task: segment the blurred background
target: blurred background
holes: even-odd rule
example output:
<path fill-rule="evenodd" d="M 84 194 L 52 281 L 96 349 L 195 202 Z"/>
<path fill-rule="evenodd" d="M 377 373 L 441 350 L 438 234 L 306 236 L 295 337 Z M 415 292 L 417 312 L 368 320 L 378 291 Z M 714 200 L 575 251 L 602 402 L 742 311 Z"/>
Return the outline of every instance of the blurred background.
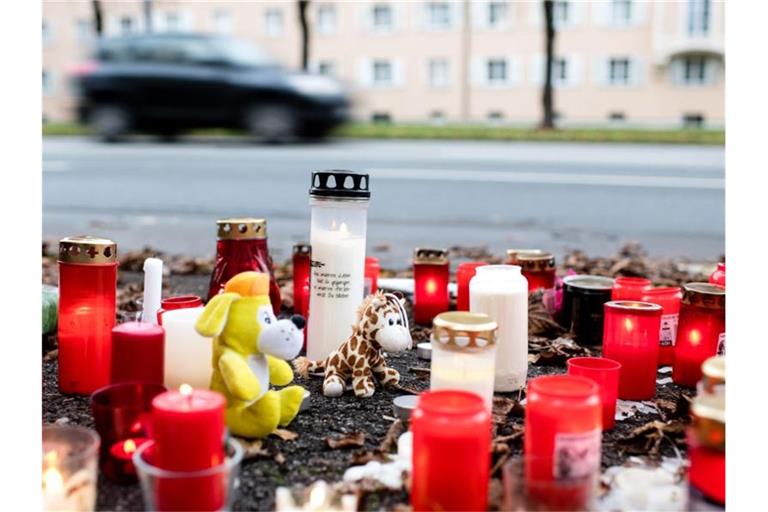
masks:
<path fill-rule="evenodd" d="M 372 173 L 372 195 L 368 234 L 369 251 L 386 266 L 406 267 L 413 247 L 484 247 L 500 256 L 510 247 L 548 248 L 558 254 L 577 247 L 593 255 L 614 253 L 624 241 L 637 240 L 653 255 L 712 261 L 724 253 L 724 4 L 707 0 L 653 3 L 632 0 L 576 1 L 262 1 L 258 2 L 129 0 L 120 1 L 43 2 L 43 239 L 82 233 L 110 236 L 125 250 L 149 246 L 166 252 L 208 256 L 214 252 L 215 219 L 228 216 L 266 217 L 274 258 L 289 258 L 291 245 L 309 237 L 307 194 L 311 169 L 344 168 Z"/>

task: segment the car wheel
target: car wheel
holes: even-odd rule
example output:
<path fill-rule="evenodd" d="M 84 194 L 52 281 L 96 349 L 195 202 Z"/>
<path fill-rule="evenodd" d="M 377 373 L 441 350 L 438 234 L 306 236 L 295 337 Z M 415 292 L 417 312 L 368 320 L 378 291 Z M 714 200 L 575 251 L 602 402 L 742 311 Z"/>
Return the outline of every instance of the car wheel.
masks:
<path fill-rule="evenodd" d="M 296 116 L 294 111 L 290 107 L 283 105 L 270 105 L 266 106 L 251 107 L 247 112 L 245 122 L 246 128 L 252 136 L 270 143 L 280 143 L 289 141 L 295 138 L 296 134 Z"/>
<path fill-rule="evenodd" d="M 130 126 L 130 117 L 125 107 L 118 105 L 99 105 L 94 107 L 89 117 L 89 125 L 99 138 L 108 142 L 114 142 L 119 140 L 128 133 Z"/>

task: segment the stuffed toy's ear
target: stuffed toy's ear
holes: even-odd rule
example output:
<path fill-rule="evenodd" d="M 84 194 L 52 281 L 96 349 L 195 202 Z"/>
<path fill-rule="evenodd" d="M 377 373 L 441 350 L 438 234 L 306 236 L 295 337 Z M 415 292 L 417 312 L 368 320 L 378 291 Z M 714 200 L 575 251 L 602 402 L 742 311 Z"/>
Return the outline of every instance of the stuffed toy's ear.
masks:
<path fill-rule="evenodd" d="M 234 292 L 244 297 L 249 296 L 253 296 L 268 295 L 269 291 L 269 275 L 265 273 L 253 271 L 246 271 L 233 276 L 225 285 L 224 292 Z"/>
<path fill-rule="evenodd" d="M 195 325 L 197 332 L 202 336 L 210 338 L 218 336 L 225 327 L 228 316 L 229 310 L 234 301 L 239 299 L 240 295 L 236 293 L 224 293 L 214 296 L 208 303 L 199 317 Z"/>

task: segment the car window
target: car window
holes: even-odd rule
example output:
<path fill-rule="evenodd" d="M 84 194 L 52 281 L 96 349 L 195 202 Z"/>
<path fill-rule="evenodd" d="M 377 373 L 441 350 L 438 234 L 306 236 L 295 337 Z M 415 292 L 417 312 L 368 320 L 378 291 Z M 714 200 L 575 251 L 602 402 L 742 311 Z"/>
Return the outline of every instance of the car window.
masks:
<path fill-rule="evenodd" d="M 99 51 L 99 58 L 104 61 L 121 62 L 136 62 L 178 64 L 200 64 L 222 59 L 221 54 L 215 50 L 208 40 L 204 39 L 182 38 L 148 38 L 123 41 L 110 41 L 103 44 Z"/>
<path fill-rule="evenodd" d="M 247 67 L 278 66 L 277 61 L 266 52 L 259 47 L 237 39 L 220 37 L 210 40 L 211 44 L 219 58 L 228 62 L 233 65 Z"/>

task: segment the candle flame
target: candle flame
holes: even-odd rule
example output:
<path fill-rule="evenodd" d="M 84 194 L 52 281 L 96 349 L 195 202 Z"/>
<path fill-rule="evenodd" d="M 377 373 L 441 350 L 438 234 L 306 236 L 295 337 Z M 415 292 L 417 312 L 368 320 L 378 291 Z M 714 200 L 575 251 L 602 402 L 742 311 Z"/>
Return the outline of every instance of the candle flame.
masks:
<path fill-rule="evenodd" d="M 346 223 L 342 222 L 339 229 L 339 232 L 343 234 L 348 234 L 349 231 L 348 230 Z"/>
<path fill-rule="evenodd" d="M 55 491 L 63 489 L 64 485 L 63 478 L 60 472 L 54 467 L 48 467 L 43 473 L 43 487 L 46 489 Z M 58 458 L 57 452 L 52 451 L 44 454 L 44 463 L 48 466 L 53 466 L 57 464 Z"/>
<path fill-rule="evenodd" d="M 310 492 L 309 500 L 310 510 L 321 510 L 326 503 L 327 499 L 327 490 L 326 486 L 323 482 L 319 482 L 315 484 Z"/>
<path fill-rule="evenodd" d="M 437 290 L 437 285 L 435 281 L 431 279 L 427 281 L 426 285 L 426 289 L 427 293 L 432 294 L 434 294 Z"/>
<path fill-rule="evenodd" d="M 690 343 L 694 345 L 698 345 L 701 341 L 701 334 L 697 329 L 692 329 L 689 336 Z"/>
<path fill-rule="evenodd" d="M 179 388 L 180 393 L 184 396 L 190 396 L 192 393 L 193 389 L 190 385 L 186 384 L 182 384 Z"/>
<path fill-rule="evenodd" d="M 634 329 L 634 325 L 631 319 L 630 318 L 626 318 L 624 319 L 625 329 L 629 332 L 630 332 Z"/>
<path fill-rule="evenodd" d="M 136 449 L 136 445 L 134 440 L 130 439 L 129 439 L 124 442 L 123 447 L 124 451 L 128 454 L 129 454 L 133 453 Z"/>

